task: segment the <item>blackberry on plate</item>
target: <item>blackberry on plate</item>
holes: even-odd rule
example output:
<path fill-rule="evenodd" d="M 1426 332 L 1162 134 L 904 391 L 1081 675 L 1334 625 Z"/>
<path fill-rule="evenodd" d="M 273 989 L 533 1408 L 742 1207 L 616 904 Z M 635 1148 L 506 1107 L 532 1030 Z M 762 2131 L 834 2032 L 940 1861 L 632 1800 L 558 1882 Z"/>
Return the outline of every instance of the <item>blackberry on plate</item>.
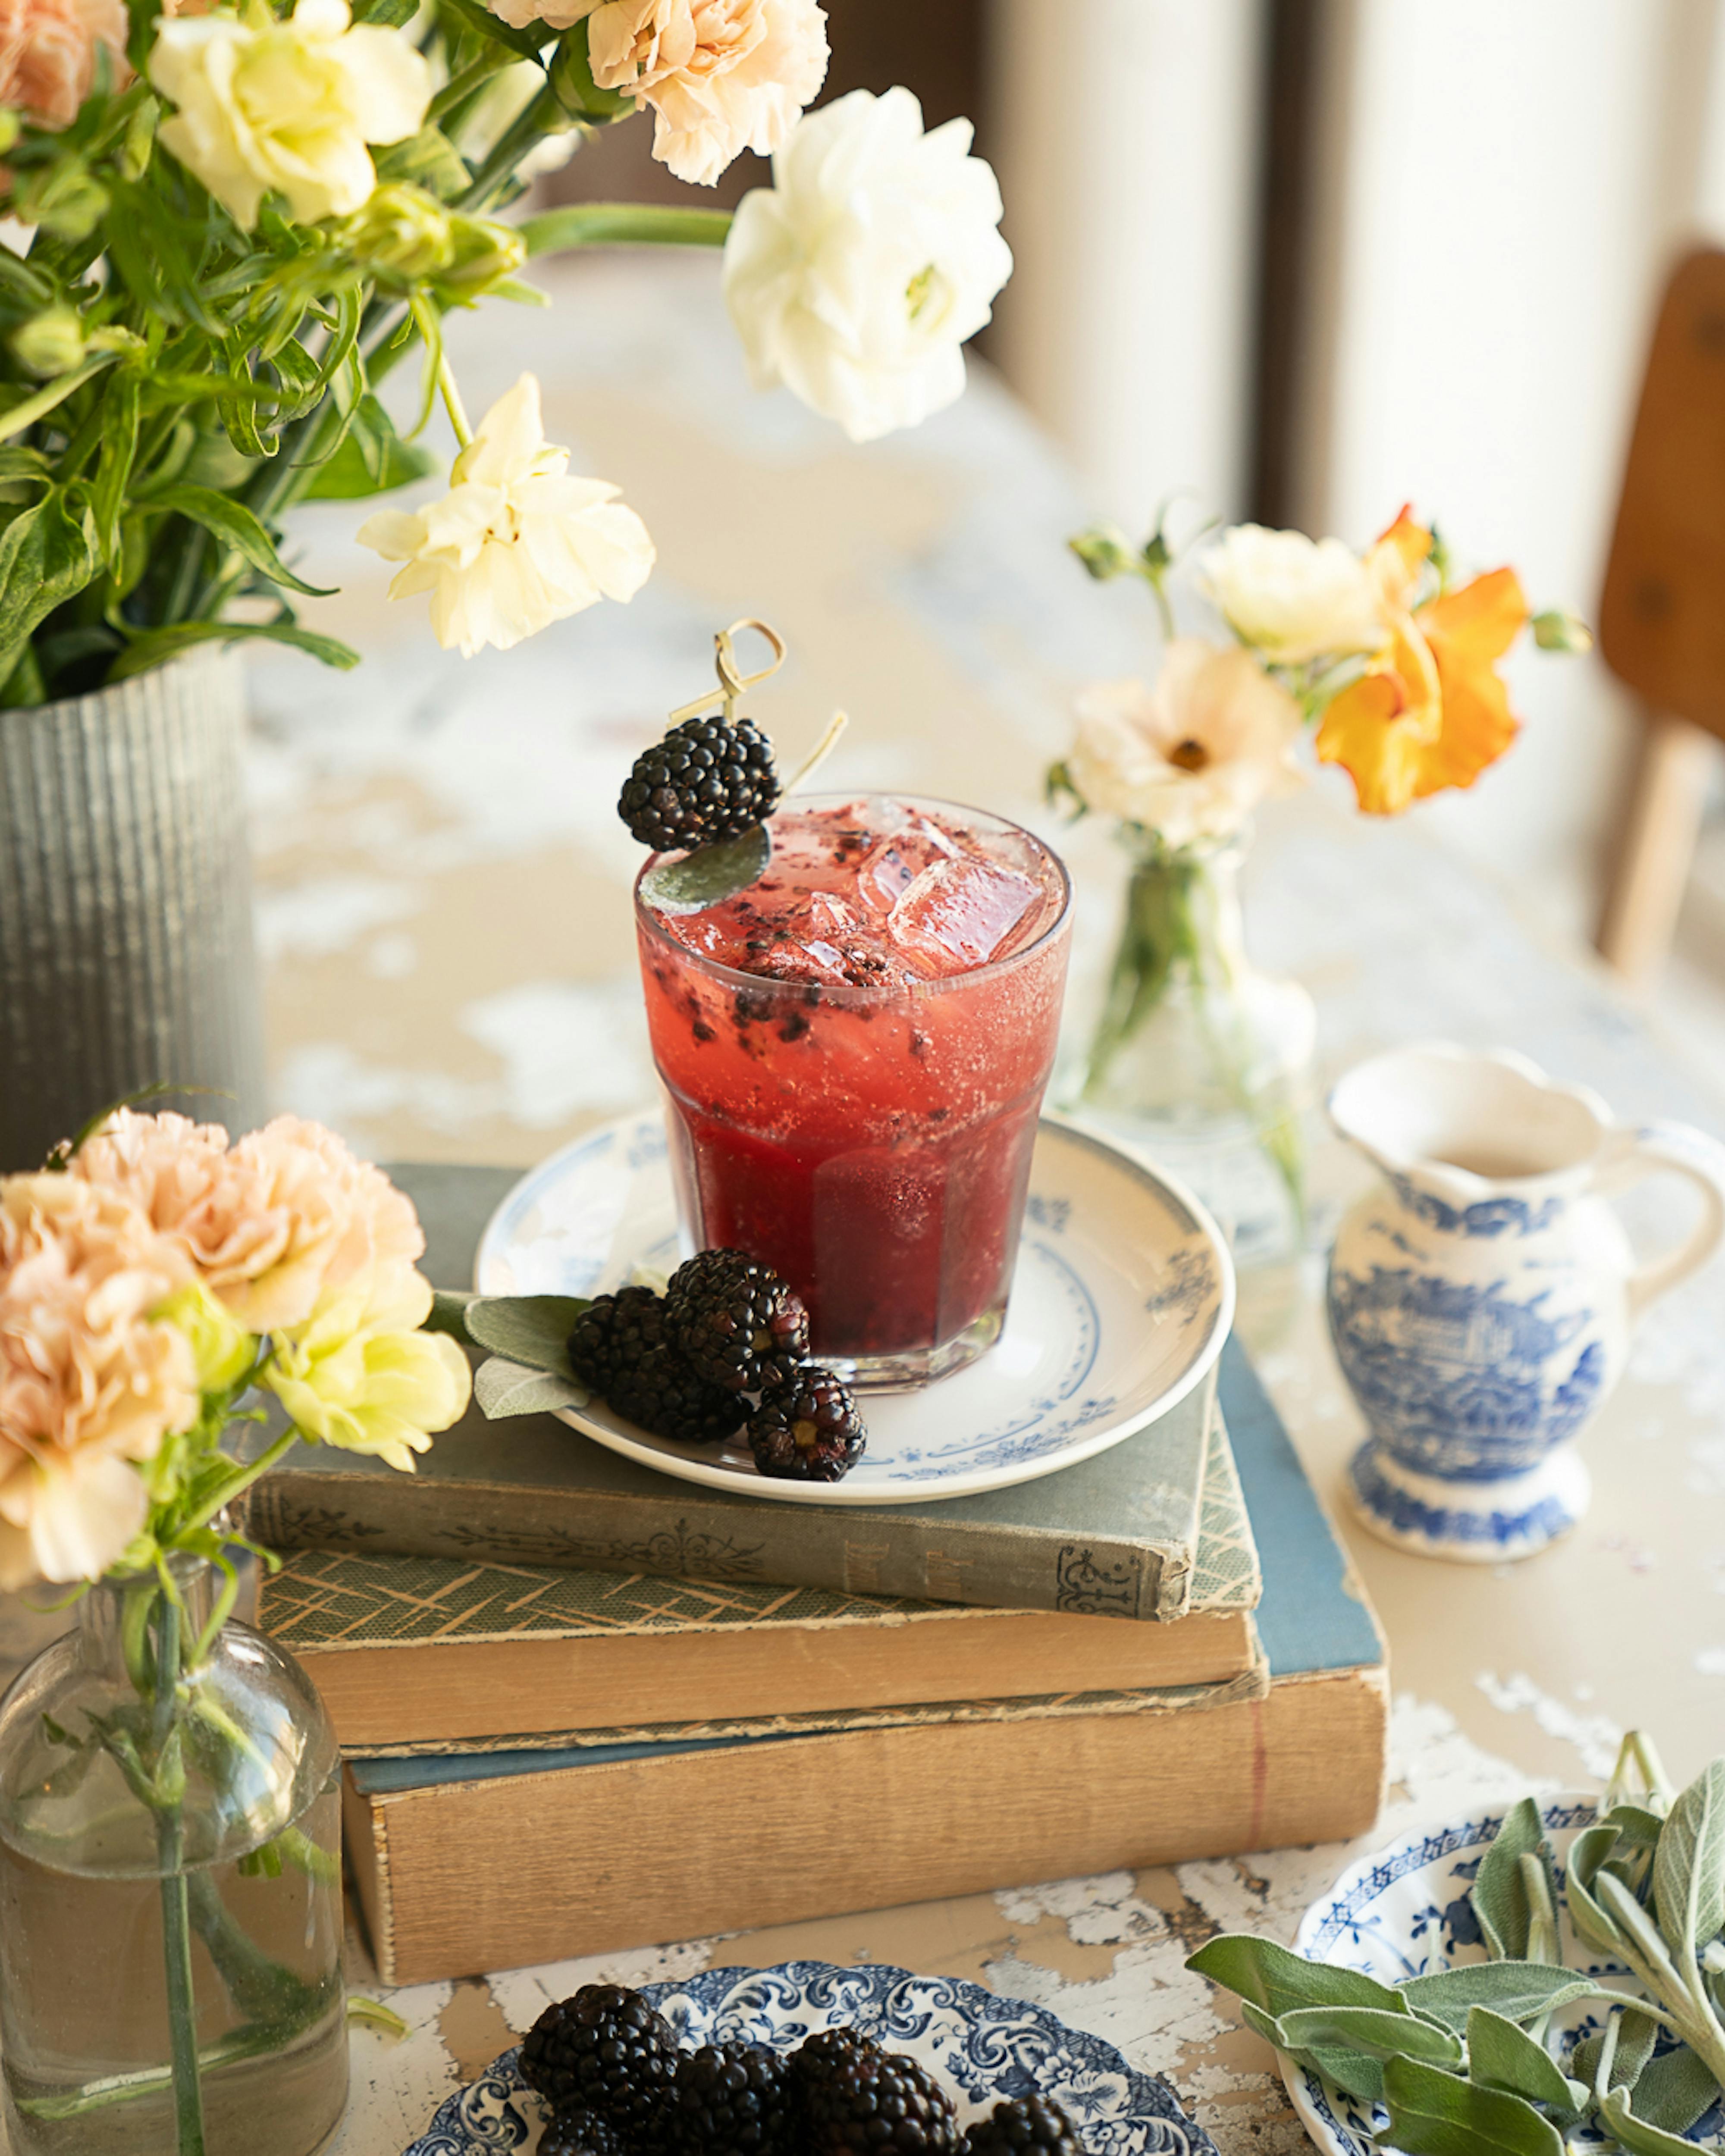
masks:
<path fill-rule="evenodd" d="M 809 2041 L 794 2056 L 806 2156 L 958 2156 L 961 2144 L 953 2102 L 927 2070 L 908 2056 L 887 2052 L 850 2031 L 829 2030 Z"/>
<path fill-rule="evenodd" d="M 1084 2146 L 1064 2111 L 1050 2098 L 1036 2093 L 1028 2097 L 999 2102 L 988 2118 L 972 2124 L 963 2143 L 964 2156 L 1019 2156 L 1019 2152 L 1045 2152 L 1046 2156 L 1084 2156 Z"/>
<path fill-rule="evenodd" d="M 733 722 L 711 716 L 692 719 L 674 728 L 637 759 L 619 798 L 619 814 L 638 842 L 659 852 L 686 850 L 739 835 L 766 819 L 778 799 L 779 788 L 770 742 L 750 720 L 740 717 Z"/>
<path fill-rule="evenodd" d="M 734 1434 L 747 1414 L 747 1402 L 701 1377 L 685 1358 L 670 1345 L 662 1343 L 648 1348 L 632 1368 L 617 1378 L 603 1397 L 616 1413 L 654 1435 L 692 1444 L 717 1444 Z"/>
<path fill-rule="evenodd" d="M 766 1393 L 747 1425 L 747 1440 L 757 1469 L 763 1476 L 834 1482 L 846 1475 L 865 1452 L 865 1428 L 850 1390 L 834 1373 L 817 1365 L 804 1365 L 778 1387 Z"/>
<path fill-rule="evenodd" d="M 631 2145 L 619 2131 L 599 2115 L 582 2107 L 556 2113 L 546 2128 L 538 2144 L 537 2156 L 632 2156 Z"/>
<path fill-rule="evenodd" d="M 791 2156 L 793 2130 L 790 2111 L 789 2061 L 785 2056 L 738 2042 L 705 2047 L 680 2057 L 664 2132 L 667 2156 Z"/>
<path fill-rule="evenodd" d="M 772 1383 L 803 1358 L 809 1346 L 809 1316 L 801 1301 L 776 1270 L 740 1250 L 703 1250 L 676 1269 L 666 1290 L 666 1335 L 704 1378 L 734 1391 L 755 1391 Z"/>
<path fill-rule="evenodd" d="M 545 2098 L 558 2115 L 580 2107 L 596 2114 L 625 2141 L 643 2138 L 656 2129 L 675 2073 L 678 2051 L 669 2026 L 639 1993 L 614 1985 L 593 1984 L 547 2008 L 521 2045 L 520 2071 L 526 2084 Z"/>
<path fill-rule="evenodd" d="M 594 1298 L 573 1327 L 567 1345 L 570 1364 L 578 1377 L 608 1401 L 614 1384 L 636 1368 L 647 1351 L 663 1339 L 664 1306 L 661 1299 L 648 1287 L 632 1286 Z"/>

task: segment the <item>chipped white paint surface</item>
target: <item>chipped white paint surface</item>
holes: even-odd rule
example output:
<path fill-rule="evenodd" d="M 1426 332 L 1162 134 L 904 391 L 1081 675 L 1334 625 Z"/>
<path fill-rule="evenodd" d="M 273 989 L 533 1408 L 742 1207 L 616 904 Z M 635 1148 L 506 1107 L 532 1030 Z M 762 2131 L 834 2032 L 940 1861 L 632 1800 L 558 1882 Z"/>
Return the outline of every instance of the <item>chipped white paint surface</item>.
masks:
<path fill-rule="evenodd" d="M 465 663 L 432 645 L 420 604 L 387 605 L 388 569 L 353 544 L 354 510 L 332 504 L 304 519 L 302 571 L 344 594 L 305 607 L 307 622 L 359 642 L 370 663 L 343 677 L 284 656 L 256 665 L 253 779 L 278 1100 L 340 1125 L 374 1155 L 529 1162 L 648 1091 L 627 886 L 639 858 L 612 811 L 627 762 L 710 677 L 711 631 L 737 615 L 764 613 L 790 638 L 791 664 L 750 703 L 794 760 L 839 704 L 854 715 L 832 780 L 972 797 L 1050 828 L 1035 793 L 1078 681 L 1146 665 L 1147 612 L 1132 592 L 1091 587 L 1062 547 L 1084 513 L 1056 463 L 988 382 L 922 430 L 856 451 L 783 398 L 752 398 L 718 301 L 714 261 L 614 259 L 556 275 L 558 305 L 540 314 L 496 306 L 451 325 L 450 344 L 474 410 L 531 366 L 544 377 L 548 430 L 641 510 L 660 546 L 660 568 L 630 608 L 599 607 L 515 649 Z M 1632 1376 L 1584 1444 L 1599 1488 L 1594 1513 L 1571 1540 L 1526 1567 L 1445 1568 L 1350 1534 L 1353 1553 L 1389 1635 L 1396 1685 L 1394 1789 L 1378 1839 L 1415 1817 L 1596 1775 L 1618 1728 L 1645 1719 L 1684 1774 L 1725 1743 L 1725 1264 L 1659 1305 L 1640 1334 Z M 1035 1999 L 1174 2080 L 1230 2156 L 1281 2156 L 1303 2141 L 1262 2048 L 1180 1964 L 1214 1928 L 1247 1925 L 1283 1938 L 1355 1851 L 1330 1847 L 1044 1885 L 394 1994 L 413 2032 L 400 2044 L 357 2033 L 355 2097 L 336 2156 L 396 2156 L 448 2092 L 578 1981 L 814 1956 L 947 1970 Z M 1330 776 L 1268 816 L 1251 865 L 1250 928 L 1260 963 L 1301 977 L 1317 998 L 1328 1070 L 1414 1034 L 1521 1048 L 1561 1076 L 1594 1085 L 1625 1118 L 1673 1116 L 1725 1128 L 1719 1098 L 1660 1048 L 1583 959 L 1541 947 L 1491 886 L 1434 846 L 1416 817 L 1387 825 L 1340 813 Z M 1316 1262 L 1299 1276 L 1248 1279 L 1241 1324 L 1319 1486 L 1332 1498 L 1359 1424 L 1322 1338 Z M 1072 1029 L 1083 1030 L 1110 935 L 1120 861 L 1099 824 L 1061 837 L 1081 893 Z M 1315 1158 L 1319 1219 L 1332 1219 L 1358 1187 L 1358 1166 L 1332 1144 Z"/>

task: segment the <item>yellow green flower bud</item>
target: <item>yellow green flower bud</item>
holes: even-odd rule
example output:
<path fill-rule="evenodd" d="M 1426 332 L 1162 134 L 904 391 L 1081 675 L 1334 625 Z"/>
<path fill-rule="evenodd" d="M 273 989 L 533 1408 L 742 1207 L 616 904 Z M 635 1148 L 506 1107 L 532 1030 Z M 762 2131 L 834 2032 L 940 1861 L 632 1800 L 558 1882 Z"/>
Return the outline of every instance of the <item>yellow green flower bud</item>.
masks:
<path fill-rule="evenodd" d="M 28 373 L 49 379 L 78 367 L 85 354 L 82 323 L 75 309 L 60 304 L 47 309 L 14 331 L 11 341 L 13 352 Z"/>
<path fill-rule="evenodd" d="M 1142 572 L 1142 564 L 1125 535 L 1111 526 L 1097 526 L 1069 540 L 1069 547 L 1092 578 L 1102 581 L 1126 572 Z"/>
<path fill-rule="evenodd" d="M 1569 654 L 1584 654 L 1592 649 L 1594 640 L 1592 631 L 1576 614 L 1566 608 L 1558 608 L 1544 610 L 1534 617 L 1532 624 L 1537 645 L 1542 649 Z"/>
<path fill-rule="evenodd" d="M 526 261 L 526 245 L 517 230 L 494 221 L 455 214 L 451 219 L 454 259 L 439 280 L 446 288 L 467 294 L 516 275 Z"/>
<path fill-rule="evenodd" d="M 423 282 L 443 273 L 456 257 L 450 214 L 425 191 L 405 182 L 382 182 L 377 187 L 362 209 L 349 219 L 343 235 L 358 262 L 383 277 L 406 282 Z"/>
<path fill-rule="evenodd" d="M 0 156 L 8 153 L 17 142 L 21 128 L 21 119 L 18 111 L 8 108 L 0 108 Z"/>

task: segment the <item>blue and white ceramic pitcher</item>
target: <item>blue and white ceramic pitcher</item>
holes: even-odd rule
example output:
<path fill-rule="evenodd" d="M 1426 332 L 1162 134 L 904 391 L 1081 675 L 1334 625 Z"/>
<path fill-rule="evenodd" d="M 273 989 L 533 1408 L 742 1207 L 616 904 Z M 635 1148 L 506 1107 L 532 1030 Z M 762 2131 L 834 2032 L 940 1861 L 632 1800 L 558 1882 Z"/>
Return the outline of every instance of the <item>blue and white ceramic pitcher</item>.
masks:
<path fill-rule="evenodd" d="M 1331 1258 L 1327 1306 L 1336 1353 L 1372 1433 L 1350 1465 L 1350 1496 L 1367 1526 L 1387 1540 L 1443 1558 L 1491 1562 L 1530 1554 L 1569 1530 L 1586 1511 L 1591 1481 L 1572 1441 L 1622 1375 L 1632 1322 L 1647 1304 L 1705 1262 L 1725 1236 L 1725 1147 L 1682 1125 L 1622 1127 L 1588 1089 L 1557 1085 L 1521 1056 L 1430 1044 L 1383 1055 L 1352 1070 L 1330 1096 L 1333 1122 L 1381 1168 L 1384 1178 L 1345 1215 Z M 1701 1221 L 1674 1251 L 1639 1269 L 1607 1195 L 1653 1173 L 1686 1177 L 1704 1200 Z"/>

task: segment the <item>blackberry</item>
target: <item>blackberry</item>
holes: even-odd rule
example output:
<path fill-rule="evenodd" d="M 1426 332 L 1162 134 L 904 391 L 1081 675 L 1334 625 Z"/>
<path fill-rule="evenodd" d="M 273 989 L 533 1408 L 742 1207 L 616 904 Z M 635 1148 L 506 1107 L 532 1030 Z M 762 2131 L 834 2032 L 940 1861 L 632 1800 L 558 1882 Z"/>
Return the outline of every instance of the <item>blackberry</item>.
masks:
<path fill-rule="evenodd" d="M 705 1250 L 678 1267 L 666 1288 L 666 1335 L 706 1378 L 733 1391 L 757 1391 L 781 1378 L 808 1351 L 809 1320 L 804 1306 L 777 1271 L 740 1250 Z"/>
<path fill-rule="evenodd" d="M 631 2156 L 629 2142 L 602 2117 L 587 2108 L 580 2107 L 557 2112 L 545 2130 L 538 2144 L 538 2156 Z"/>
<path fill-rule="evenodd" d="M 850 2030 L 829 2030 L 809 2041 L 794 2056 L 806 2156 L 958 2156 L 961 2146 L 953 2102 L 922 2064 L 907 2056 L 886 2052 Z"/>
<path fill-rule="evenodd" d="M 737 2042 L 704 2048 L 680 2057 L 665 2129 L 666 2156 L 790 2156 L 792 2130 L 788 2057 Z"/>
<path fill-rule="evenodd" d="M 572 1997 L 547 2007 L 521 2044 L 519 2070 L 526 2084 L 547 2100 L 557 2115 L 582 2108 L 597 2114 L 625 2143 L 654 2134 L 672 2084 L 678 2052 L 669 2026 L 638 1993 L 614 1985 L 583 1986 Z"/>
<path fill-rule="evenodd" d="M 804 1365 L 778 1387 L 766 1393 L 747 1426 L 747 1440 L 759 1472 L 768 1476 L 827 1481 L 840 1480 L 862 1455 L 866 1443 L 865 1429 L 849 1389 L 832 1372 L 815 1365 Z"/>
<path fill-rule="evenodd" d="M 997 2102 L 989 2118 L 972 2124 L 963 2143 L 964 2156 L 1019 2156 L 1019 2152 L 1047 2152 L 1047 2156 L 1084 2156 L 1084 2147 L 1067 2115 L 1050 2099 L 1036 2093 L 1029 2097 Z"/>
<path fill-rule="evenodd" d="M 648 1348 L 634 1368 L 614 1380 L 605 1397 L 616 1413 L 654 1435 L 693 1444 L 717 1444 L 734 1434 L 748 1413 L 746 1401 L 701 1378 L 685 1357 L 666 1343 Z"/>
<path fill-rule="evenodd" d="M 637 759 L 619 798 L 619 814 L 639 843 L 660 852 L 691 849 L 740 834 L 763 821 L 778 800 L 779 787 L 770 742 L 749 719 L 694 718 L 675 727 Z"/>
<path fill-rule="evenodd" d="M 649 1288 L 632 1286 L 594 1299 L 576 1324 L 568 1341 L 569 1360 L 577 1377 L 608 1401 L 616 1383 L 637 1367 L 648 1348 L 658 1345 L 663 1337 L 664 1306 L 660 1298 Z"/>

